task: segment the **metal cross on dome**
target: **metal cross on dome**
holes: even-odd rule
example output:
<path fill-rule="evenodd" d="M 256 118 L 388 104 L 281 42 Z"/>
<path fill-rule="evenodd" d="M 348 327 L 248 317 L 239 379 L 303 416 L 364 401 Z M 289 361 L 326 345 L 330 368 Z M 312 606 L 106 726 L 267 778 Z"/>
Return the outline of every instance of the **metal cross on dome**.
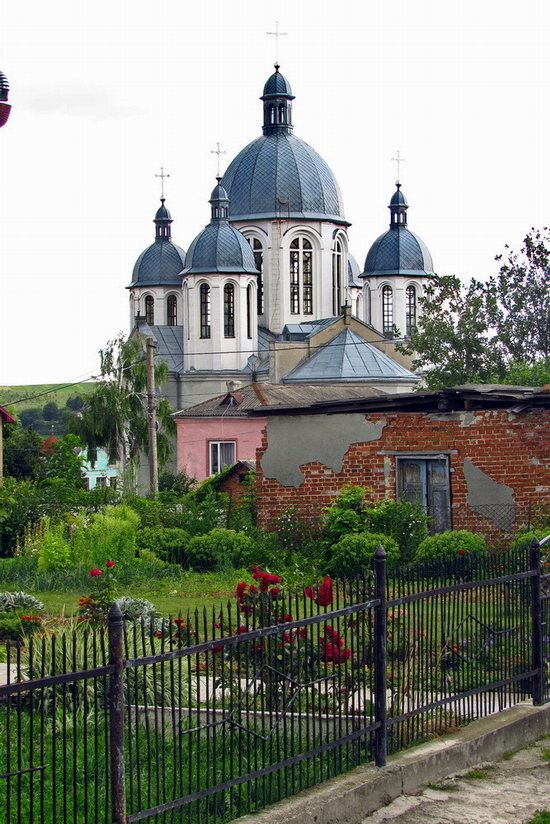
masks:
<path fill-rule="evenodd" d="M 406 159 L 401 157 L 400 152 L 401 151 L 397 150 L 397 156 L 390 159 L 395 162 L 396 162 L 397 166 L 397 183 L 401 182 L 400 181 L 400 165 L 402 162 L 406 162 Z"/>
<path fill-rule="evenodd" d="M 275 26 L 275 31 L 270 31 L 266 32 L 266 35 L 275 37 L 276 50 L 275 64 L 278 68 L 279 58 L 279 54 L 278 50 L 279 44 L 279 38 L 283 36 L 287 36 L 289 34 L 286 32 L 279 32 L 278 25 L 278 21 L 276 21 Z"/>
<path fill-rule="evenodd" d="M 164 167 L 161 166 L 161 173 L 159 174 L 155 174 L 156 179 L 157 178 L 161 178 L 161 198 L 163 201 L 165 197 L 164 192 L 164 179 L 170 177 L 170 174 L 166 174 L 164 171 Z"/>
<path fill-rule="evenodd" d="M 221 178 L 220 169 L 220 158 L 222 154 L 226 154 L 226 150 L 221 150 L 219 141 L 216 145 L 218 147 L 214 150 L 210 150 L 210 153 L 218 155 L 217 156 L 217 178 Z"/>

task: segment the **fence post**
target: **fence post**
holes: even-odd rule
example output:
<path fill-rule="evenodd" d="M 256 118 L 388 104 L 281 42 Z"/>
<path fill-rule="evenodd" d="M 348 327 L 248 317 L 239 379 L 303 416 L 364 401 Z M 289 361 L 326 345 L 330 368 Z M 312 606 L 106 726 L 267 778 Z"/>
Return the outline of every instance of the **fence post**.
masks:
<path fill-rule="evenodd" d="M 386 671 L 387 665 L 387 626 L 386 603 L 386 553 L 380 544 L 376 549 L 374 558 L 375 576 L 375 596 L 379 603 L 375 610 L 374 642 L 375 646 L 375 721 L 379 725 L 375 732 L 375 766 L 382 767 L 386 765 L 387 747 L 387 712 L 386 701 L 387 679 Z"/>
<path fill-rule="evenodd" d="M 119 606 L 115 601 L 109 610 L 108 619 L 109 663 L 114 668 L 110 675 L 109 692 L 110 752 L 111 801 L 112 819 L 112 824 L 127 824 L 126 809 L 124 742 L 124 692 L 123 675 L 124 669 L 123 646 L 123 634 L 124 620 Z"/>
<path fill-rule="evenodd" d="M 542 616 L 541 581 L 540 542 L 534 537 L 530 545 L 530 569 L 536 573 L 531 578 L 531 605 L 532 627 L 532 669 L 536 671 L 532 679 L 532 696 L 534 706 L 541 706 L 544 702 L 544 671 L 543 648 Z"/>

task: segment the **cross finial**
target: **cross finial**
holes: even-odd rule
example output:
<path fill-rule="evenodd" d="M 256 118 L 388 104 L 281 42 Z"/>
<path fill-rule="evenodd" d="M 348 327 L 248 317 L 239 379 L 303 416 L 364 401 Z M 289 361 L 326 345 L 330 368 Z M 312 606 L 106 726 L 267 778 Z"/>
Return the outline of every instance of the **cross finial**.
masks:
<path fill-rule="evenodd" d="M 266 35 L 275 37 L 276 52 L 275 61 L 275 66 L 278 70 L 279 66 L 279 54 L 278 50 L 279 46 L 279 38 L 282 36 L 287 36 L 288 33 L 284 32 L 280 32 L 278 28 L 278 21 L 276 21 L 275 26 L 275 31 L 270 31 L 266 32 Z"/>
<path fill-rule="evenodd" d="M 400 152 L 401 151 L 397 150 L 397 156 L 390 159 L 395 162 L 396 162 L 397 166 L 397 181 L 396 185 L 400 184 L 400 164 L 406 160 L 400 156 Z"/>
<path fill-rule="evenodd" d="M 164 179 L 170 177 L 170 174 L 166 174 L 164 171 L 164 167 L 161 166 L 161 173 L 159 174 L 155 174 L 155 177 L 160 178 L 161 178 L 161 200 L 165 200 L 164 191 Z"/>
<path fill-rule="evenodd" d="M 217 146 L 216 150 L 210 150 L 210 153 L 216 154 L 217 156 L 217 178 L 221 178 L 220 171 L 220 158 L 222 154 L 226 154 L 226 150 L 221 150 L 219 141 L 216 145 Z"/>

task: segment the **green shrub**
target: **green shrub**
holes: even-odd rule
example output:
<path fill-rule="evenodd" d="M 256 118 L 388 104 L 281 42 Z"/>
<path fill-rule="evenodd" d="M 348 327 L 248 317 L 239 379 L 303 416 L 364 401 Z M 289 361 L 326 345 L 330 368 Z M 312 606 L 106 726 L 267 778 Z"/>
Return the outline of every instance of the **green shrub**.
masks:
<path fill-rule="evenodd" d="M 32 613 L 41 612 L 44 608 L 44 604 L 33 596 L 25 592 L 19 591 L 13 592 L 0 592 L 0 614 L 3 614 L 18 611 Z"/>
<path fill-rule="evenodd" d="M 415 561 L 422 562 L 435 560 L 452 561 L 463 555 L 469 557 L 483 554 L 487 548 L 483 536 L 464 530 L 449 530 L 444 532 L 430 536 L 420 543 L 414 557 Z"/>
<path fill-rule="evenodd" d="M 147 549 L 154 553 L 158 558 L 171 563 L 175 563 L 184 564 L 186 549 L 190 538 L 189 534 L 183 529 L 173 527 L 169 528 L 163 527 L 145 527 L 138 531 L 136 541 L 138 548 L 143 549 Z"/>
<path fill-rule="evenodd" d="M 338 496 L 326 510 L 324 521 L 323 538 L 326 546 L 330 546 L 336 543 L 343 537 L 352 533 L 364 532 L 366 525 L 365 515 L 367 490 L 363 487 L 348 484 L 343 487 Z"/>
<path fill-rule="evenodd" d="M 108 559 L 117 563 L 129 565 L 135 557 L 136 549 L 136 535 L 139 518 L 135 512 L 128 506 L 107 506 L 103 512 L 97 513 L 87 518 L 81 518 L 75 526 L 72 540 L 75 562 L 89 567 L 94 566 L 102 567 Z"/>
<path fill-rule="evenodd" d="M 215 528 L 207 534 L 193 537 L 188 544 L 187 553 L 187 565 L 196 571 L 222 570 L 232 566 L 235 558 L 238 566 L 242 565 L 241 561 L 250 553 L 253 546 L 251 539 L 243 533 L 238 533 L 232 530 L 220 528 Z"/>
<path fill-rule="evenodd" d="M 518 533 L 510 545 L 510 550 L 527 550 L 534 538 L 541 540 L 549 534 L 550 530 L 536 529 L 537 530 L 523 531 Z"/>
<path fill-rule="evenodd" d="M 395 568 L 399 561 L 399 547 L 394 539 L 384 534 L 363 532 L 350 534 L 343 537 L 328 550 L 329 558 L 326 567 L 327 573 L 336 577 L 354 577 L 372 571 L 375 551 L 380 544 L 386 552 L 388 567 L 390 569 Z"/>
<path fill-rule="evenodd" d="M 66 529 L 63 524 L 58 524 L 47 528 L 39 542 L 37 557 L 39 571 L 47 571 L 62 570 L 70 567 L 73 563 L 73 555 L 71 543 L 65 536 Z"/>
<path fill-rule="evenodd" d="M 401 561 L 407 563 L 413 558 L 421 542 L 428 537 L 428 517 L 421 506 L 405 501 L 384 500 L 371 509 L 367 510 L 366 517 L 369 530 L 387 535 L 393 538 L 399 546 Z"/>
<path fill-rule="evenodd" d="M 18 641 L 21 637 L 23 633 L 23 626 L 20 617 L 14 613 L 0 614 L 0 643 L 8 641 Z"/>
<path fill-rule="evenodd" d="M 318 558 L 320 549 L 320 528 L 318 522 L 313 518 L 303 518 L 295 507 L 289 507 L 273 521 L 272 528 L 277 537 L 277 546 L 279 555 L 278 564 L 288 566 L 295 555 L 307 559 Z"/>
<path fill-rule="evenodd" d="M 158 613 L 153 603 L 147 599 L 141 598 L 133 598 L 126 596 L 117 599 L 117 603 L 121 610 L 124 620 L 139 622 L 149 625 L 157 617 Z"/>

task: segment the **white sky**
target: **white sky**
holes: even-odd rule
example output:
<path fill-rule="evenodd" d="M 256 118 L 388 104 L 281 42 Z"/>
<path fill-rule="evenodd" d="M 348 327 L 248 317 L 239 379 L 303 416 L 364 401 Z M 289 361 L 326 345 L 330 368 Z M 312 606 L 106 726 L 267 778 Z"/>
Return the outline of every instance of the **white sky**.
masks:
<path fill-rule="evenodd" d="M 167 182 L 167 204 L 174 218 L 173 239 L 185 249 L 209 218 L 208 198 L 215 181 L 216 159 L 210 153 L 218 139 L 227 152 L 224 165 L 261 132 L 262 110 L 259 98 L 274 61 L 274 42 L 264 34 L 280 19 L 280 67 L 293 87 L 295 134 L 309 143 L 330 163 L 342 189 L 347 217 L 351 222 L 350 247 L 361 266 L 371 242 L 387 227 L 396 169 L 390 160 L 398 148 L 405 159 L 400 179 L 410 204 L 409 225 L 430 247 L 437 273 L 484 278 L 498 269 L 493 257 L 507 243 L 517 248 L 529 227 L 549 223 L 549 41 L 550 3 L 546 0 L 352 0 L 344 4 L 322 0 L 213 0 L 193 3 L 185 0 L 3 0 L 0 12 L 0 67 L 10 80 L 12 116 L 0 133 L 0 273 L 1 277 L 0 384 L 67 382 L 98 370 L 97 350 L 121 329 L 128 331 L 128 285 L 135 258 L 154 239 L 153 219 L 161 189 L 154 176 L 163 164 L 172 177 Z"/>

